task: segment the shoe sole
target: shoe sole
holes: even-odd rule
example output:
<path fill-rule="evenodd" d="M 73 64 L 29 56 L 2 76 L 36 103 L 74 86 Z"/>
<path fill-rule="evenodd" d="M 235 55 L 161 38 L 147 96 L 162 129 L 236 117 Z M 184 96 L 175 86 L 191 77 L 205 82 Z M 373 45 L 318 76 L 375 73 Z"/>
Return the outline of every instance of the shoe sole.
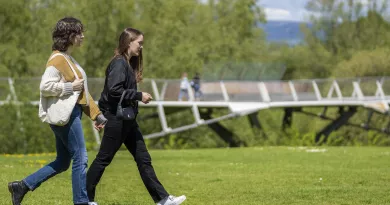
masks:
<path fill-rule="evenodd" d="M 12 183 L 9 183 L 8 185 L 8 189 L 11 194 L 12 202 L 13 205 L 17 205 L 14 200 L 13 194 Z"/>
<path fill-rule="evenodd" d="M 176 204 L 181 204 L 182 203 L 186 200 L 186 196 L 184 196 L 185 197 L 181 200 L 177 202 L 179 203 Z"/>

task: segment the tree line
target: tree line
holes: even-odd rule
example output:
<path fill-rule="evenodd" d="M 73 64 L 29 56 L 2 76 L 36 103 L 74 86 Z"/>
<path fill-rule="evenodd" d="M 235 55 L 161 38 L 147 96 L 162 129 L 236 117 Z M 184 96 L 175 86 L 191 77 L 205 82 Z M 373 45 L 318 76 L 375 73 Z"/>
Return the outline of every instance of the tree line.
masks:
<path fill-rule="evenodd" d="M 266 41 L 265 33 L 257 24 L 267 22 L 264 10 L 256 0 L 211 0 L 207 1 L 189 0 L 128 0 L 106 1 L 87 0 L 83 1 L 23 0 L 12 1 L 0 0 L 4 6 L 0 8 L 0 76 L 17 78 L 16 89 L 26 94 L 18 96 L 23 100 L 30 100 L 31 96 L 37 97 L 37 89 L 25 83 L 29 78 L 42 76 L 47 59 L 51 52 L 51 32 L 57 20 L 65 16 L 73 16 L 80 19 L 86 27 L 84 46 L 73 55 L 85 69 L 90 77 L 103 77 L 106 66 L 112 57 L 120 32 L 127 27 L 133 27 L 143 31 L 145 37 L 144 48 L 145 78 L 179 78 L 182 72 L 194 73 L 216 72 L 219 68 L 208 66 L 215 63 L 226 62 L 254 64 L 273 63 L 283 64 L 287 69 L 282 79 L 382 76 L 390 74 L 390 26 L 388 12 L 388 0 L 374 0 L 366 2 L 355 0 L 342 1 L 330 0 L 309 0 L 305 8 L 313 14 L 310 20 L 312 26 L 301 25 L 301 30 L 305 36 L 304 41 L 294 47 L 284 43 L 270 43 Z M 262 145 L 311 145 L 316 131 L 325 126 L 326 122 L 297 114 L 292 127 L 288 131 L 280 129 L 284 110 L 268 110 L 259 112 L 258 116 L 263 126 L 263 130 L 254 130 L 246 120 L 238 119 L 223 121 L 222 124 L 232 130 L 238 140 L 245 141 L 247 146 Z M 1 128 L 0 139 L 7 142 L 0 145 L 0 152 L 40 152 L 54 150 L 53 135 L 44 124 L 40 123 L 36 113 L 38 108 L 26 106 L 19 108 L 12 105 L 0 106 L 1 115 L 10 117 L 1 119 Z M 148 141 L 149 147 L 164 148 L 222 147 L 227 144 L 205 126 L 195 130 L 171 135 L 158 139 Z M 328 143 L 332 145 L 388 145 L 387 135 L 346 126 L 332 134 Z M 387 118 L 376 114 L 371 122 L 378 126 L 385 126 Z M 186 111 L 171 117 L 174 124 L 191 115 Z M 158 122 L 153 121 L 142 124 L 144 130 L 154 130 Z M 94 146 L 91 129 L 86 129 L 89 149 Z M 363 108 L 352 120 L 360 120 L 366 118 L 366 113 Z M 6 85 L 1 85 L 4 92 L 0 95 L 6 97 Z M 337 110 L 330 110 L 330 115 L 337 116 Z"/>

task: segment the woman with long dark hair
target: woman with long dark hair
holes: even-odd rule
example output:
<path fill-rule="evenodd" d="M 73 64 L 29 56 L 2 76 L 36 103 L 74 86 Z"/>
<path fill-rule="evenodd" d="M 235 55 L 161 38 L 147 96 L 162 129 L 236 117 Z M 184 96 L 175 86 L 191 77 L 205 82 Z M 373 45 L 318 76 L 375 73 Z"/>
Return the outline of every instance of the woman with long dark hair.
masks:
<path fill-rule="evenodd" d="M 104 134 L 100 147 L 100 149 L 87 174 L 87 190 L 90 201 L 95 201 L 95 193 L 96 187 L 100 180 L 106 167 L 110 164 L 118 149 L 124 144 L 135 159 L 138 169 L 144 184 L 152 198 L 158 205 L 177 205 L 182 203 L 186 199 L 185 195 L 177 197 L 168 194 L 158 179 L 152 166 L 151 161 L 151 157 L 147 149 L 141 132 L 135 118 L 136 118 L 138 111 L 138 100 L 148 104 L 153 98 L 149 93 L 137 91 L 137 83 L 141 82 L 143 71 L 142 57 L 143 39 L 143 34 L 138 30 L 131 28 L 126 28 L 121 34 L 119 40 L 119 44 L 115 52 L 115 55 L 107 67 L 104 89 L 101 94 L 99 105 L 108 121 L 105 127 Z M 127 119 L 118 118 L 117 113 L 118 105 L 120 101 L 123 108 L 131 109 L 129 113 L 135 117 Z M 94 202 L 90 204 L 98 204 Z"/>

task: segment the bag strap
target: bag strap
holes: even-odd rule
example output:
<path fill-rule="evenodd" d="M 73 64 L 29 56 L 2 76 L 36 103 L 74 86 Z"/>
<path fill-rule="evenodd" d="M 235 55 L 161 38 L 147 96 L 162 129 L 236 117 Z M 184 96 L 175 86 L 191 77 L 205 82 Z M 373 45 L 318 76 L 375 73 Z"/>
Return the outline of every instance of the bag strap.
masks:
<path fill-rule="evenodd" d="M 121 105 L 126 92 L 126 90 L 123 91 L 125 92 L 123 92 L 119 102 L 118 104 Z"/>
<path fill-rule="evenodd" d="M 69 61 L 66 56 L 60 53 L 55 53 L 57 54 L 53 54 L 49 59 L 48 62 L 52 60 L 54 57 L 59 56 L 63 56 L 72 70 L 74 74 L 76 79 L 80 79 L 79 78 L 75 70 L 72 65 Z"/>

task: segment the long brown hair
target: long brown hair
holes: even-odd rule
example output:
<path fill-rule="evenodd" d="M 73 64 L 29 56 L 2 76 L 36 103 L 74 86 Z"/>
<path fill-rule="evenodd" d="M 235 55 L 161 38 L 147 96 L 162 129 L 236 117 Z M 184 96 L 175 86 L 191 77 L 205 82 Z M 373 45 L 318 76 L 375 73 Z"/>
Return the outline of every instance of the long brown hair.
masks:
<path fill-rule="evenodd" d="M 123 56 L 129 63 L 134 70 L 136 74 L 136 78 L 137 82 L 142 82 L 143 67 L 142 48 L 138 56 L 132 56 L 131 59 L 128 54 L 129 44 L 143 34 L 142 32 L 136 29 L 132 28 L 126 28 L 121 34 L 119 38 L 119 41 L 118 46 L 115 50 L 115 56 L 113 57 L 119 56 Z"/>

